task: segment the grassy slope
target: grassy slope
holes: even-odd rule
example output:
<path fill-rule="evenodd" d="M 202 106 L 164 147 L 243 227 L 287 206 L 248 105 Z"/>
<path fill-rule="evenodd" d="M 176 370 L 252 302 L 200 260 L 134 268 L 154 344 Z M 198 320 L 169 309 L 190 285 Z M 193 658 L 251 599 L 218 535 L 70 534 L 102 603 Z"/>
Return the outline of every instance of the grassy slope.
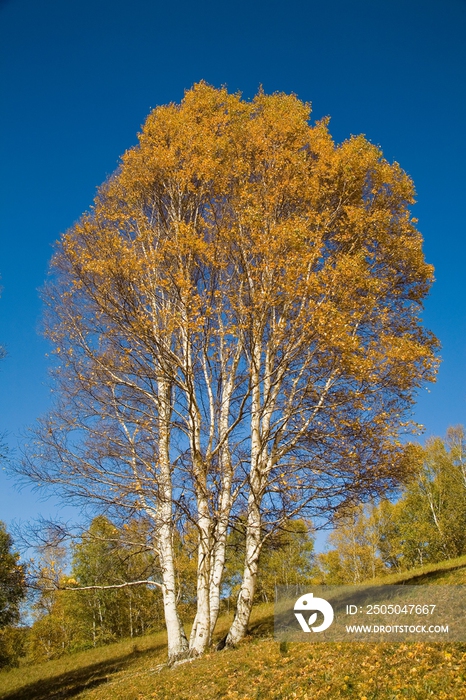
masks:
<path fill-rule="evenodd" d="M 165 667 L 165 635 L 161 633 L 65 657 L 61 660 L 0 673 L 0 699 L 5 700 L 55 700 L 72 697 L 81 700 L 197 700 L 231 699 L 270 700 L 354 698 L 360 700 L 391 700 L 409 698 L 415 699 L 466 700 L 466 644 L 415 643 L 379 644 L 291 644 L 287 653 L 280 653 L 279 645 L 271 639 L 273 627 L 273 605 L 257 606 L 253 613 L 250 636 L 236 649 L 210 653 L 201 658 L 170 669 Z M 466 557 L 402 574 L 384 578 L 383 583 L 413 583 L 466 584 Z M 225 616 L 220 620 L 218 635 L 226 632 L 230 619 Z"/>

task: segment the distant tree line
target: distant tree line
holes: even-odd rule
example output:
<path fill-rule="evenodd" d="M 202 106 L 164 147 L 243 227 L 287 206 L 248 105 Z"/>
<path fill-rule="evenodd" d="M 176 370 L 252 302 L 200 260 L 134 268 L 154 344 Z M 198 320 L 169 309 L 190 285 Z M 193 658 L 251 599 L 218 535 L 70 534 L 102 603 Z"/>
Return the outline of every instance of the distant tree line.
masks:
<path fill-rule="evenodd" d="M 397 501 L 383 500 L 377 504 L 357 505 L 341 514 L 330 537 L 331 548 L 326 552 L 318 555 L 317 560 L 321 580 L 328 584 L 357 583 L 389 573 L 408 570 L 426 564 L 454 558 L 466 553 L 466 450 L 465 433 L 463 425 L 449 428 L 445 441 L 434 437 L 427 441 L 425 447 L 410 445 L 407 450 L 411 474 Z"/>

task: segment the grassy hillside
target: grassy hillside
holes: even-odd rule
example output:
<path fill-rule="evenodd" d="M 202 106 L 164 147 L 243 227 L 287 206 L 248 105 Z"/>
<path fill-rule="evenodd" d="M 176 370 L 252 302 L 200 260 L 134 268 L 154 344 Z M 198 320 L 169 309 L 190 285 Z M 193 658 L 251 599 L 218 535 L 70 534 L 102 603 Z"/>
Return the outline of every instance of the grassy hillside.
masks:
<path fill-rule="evenodd" d="M 219 700 L 225 698 L 249 700 L 310 700 L 346 698 L 361 700 L 384 700 L 437 698 L 441 700 L 466 700 L 466 644 L 417 643 L 353 644 L 291 644 L 281 651 L 278 643 L 271 638 L 273 627 L 273 605 L 262 605 L 254 610 L 249 637 L 237 648 L 208 654 L 201 658 L 170 668 L 165 667 L 165 635 L 161 633 L 65 657 L 61 660 L 0 673 L 0 699 L 5 700 L 57 700 L 63 698 L 94 700 Z M 466 584 L 466 556 L 385 579 L 383 583 Z M 225 616 L 220 620 L 218 637 L 228 629 L 230 619 Z"/>

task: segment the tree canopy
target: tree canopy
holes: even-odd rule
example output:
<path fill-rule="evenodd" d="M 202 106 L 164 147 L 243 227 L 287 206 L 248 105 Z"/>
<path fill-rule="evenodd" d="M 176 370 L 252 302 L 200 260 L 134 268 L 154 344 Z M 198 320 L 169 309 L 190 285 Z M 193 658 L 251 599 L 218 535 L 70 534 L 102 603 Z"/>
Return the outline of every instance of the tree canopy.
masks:
<path fill-rule="evenodd" d="M 191 653 L 200 653 L 209 642 L 218 614 L 228 532 L 233 518 L 245 516 L 245 558 L 236 616 L 226 642 L 235 644 L 246 632 L 263 540 L 293 516 L 331 518 L 338 508 L 392 487 L 403 475 L 402 449 L 397 436 L 409 427 L 409 413 L 418 387 L 435 376 L 437 342 L 421 323 L 421 306 L 434 276 L 422 253 L 422 238 L 409 211 L 415 196 L 412 182 L 397 163 L 388 163 L 378 148 L 359 135 L 336 146 L 329 133 L 327 119 L 310 126 L 310 107 L 291 95 L 258 93 L 251 102 L 200 82 L 187 92 L 181 104 L 158 107 L 148 116 L 137 145 L 123 155 L 119 169 L 100 187 L 92 208 L 59 240 L 44 295 L 47 310 L 44 328 L 56 351 L 56 408 L 42 422 L 23 469 L 40 483 L 53 483 L 69 496 L 96 501 L 115 514 L 141 512 L 153 522 L 155 548 L 159 556 L 171 658 L 186 653 L 188 646 L 178 614 L 173 545 L 176 524 L 189 520 L 198 537 L 197 612 L 190 641 Z"/>

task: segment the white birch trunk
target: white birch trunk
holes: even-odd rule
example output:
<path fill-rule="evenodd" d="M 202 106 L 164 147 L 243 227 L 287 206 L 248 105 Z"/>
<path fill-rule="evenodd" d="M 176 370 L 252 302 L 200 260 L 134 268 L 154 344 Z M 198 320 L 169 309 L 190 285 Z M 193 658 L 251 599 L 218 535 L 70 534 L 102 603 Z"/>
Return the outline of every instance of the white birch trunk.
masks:
<path fill-rule="evenodd" d="M 260 509 L 251 494 L 248 510 L 245 563 L 242 582 L 236 606 L 235 616 L 225 641 L 225 646 L 233 646 L 243 639 L 247 632 L 251 612 L 253 604 L 261 546 L 261 522 Z"/>
<path fill-rule="evenodd" d="M 190 655 L 198 655 L 203 653 L 210 642 L 210 605 L 209 590 L 210 568 L 210 518 L 207 513 L 207 516 L 201 515 L 198 520 L 199 533 L 198 556 L 197 579 L 197 610 L 190 638 Z M 201 514 L 205 509 L 207 504 L 202 504 L 200 508 Z"/>
<path fill-rule="evenodd" d="M 164 613 L 168 640 L 168 658 L 170 664 L 188 654 L 188 643 L 185 633 L 178 615 L 176 597 L 176 582 L 173 549 L 172 514 L 172 492 L 169 447 L 170 399 L 170 389 L 169 384 L 164 378 L 159 378 L 158 385 L 159 411 L 159 500 L 157 512 L 159 555 L 162 576 Z"/>
<path fill-rule="evenodd" d="M 254 349 L 251 366 L 252 384 L 251 427 L 251 456 L 250 489 L 248 500 L 248 508 L 246 530 L 246 541 L 245 564 L 242 583 L 237 602 L 235 616 L 225 641 L 226 646 L 235 645 L 246 635 L 253 603 L 261 545 L 261 518 L 260 505 L 262 496 L 261 491 L 261 400 L 260 377 L 261 346 L 256 333 L 256 343 Z"/>
<path fill-rule="evenodd" d="M 217 621 L 220 609 L 220 594 L 225 562 L 228 527 L 232 503 L 233 470 L 228 438 L 230 403 L 237 369 L 241 353 L 241 347 L 238 343 L 237 351 L 228 375 L 224 364 L 222 369 L 223 389 L 219 425 L 219 441 L 222 446 L 220 450 L 220 465 L 222 474 L 221 491 L 219 502 L 219 510 L 216 525 L 212 534 L 213 540 L 211 559 L 210 590 L 210 636 L 212 637 Z"/>
<path fill-rule="evenodd" d="M 210 636 L 212 637 L 218 618 L 220 607 L 220 593 L 225 563 L 226 547 L 229 518 L 231 507 L 231 478 L 229 481 L 230 485 L 224 483 L 221 499 L 219 516 L 216 528 L 214 534 L 215 540 L 212 551 L 211 560 L 211 565 L 210 588 L 209 594 L 210 600 Z"/>
<path fill-rule="evenodd" d="M 195 378 L 192 360 L 192 349 L 188 329 L 184 328 L 185 375 L 188 407 L 188 422 L 190 446 L 193 465 L 194 479 L 197 507 L 198 547 L 197 580 L 197 608 L 189 642 L 190 655 L 197 655 L 202 654 L 210 642 L 210 606 L 209 591 L 210 569 L 211 533 L 211 520 L 207 488 L 207 473 L 208 465 L 203 457 L 201 449 L 201 416 L 197 403 Z"/>

